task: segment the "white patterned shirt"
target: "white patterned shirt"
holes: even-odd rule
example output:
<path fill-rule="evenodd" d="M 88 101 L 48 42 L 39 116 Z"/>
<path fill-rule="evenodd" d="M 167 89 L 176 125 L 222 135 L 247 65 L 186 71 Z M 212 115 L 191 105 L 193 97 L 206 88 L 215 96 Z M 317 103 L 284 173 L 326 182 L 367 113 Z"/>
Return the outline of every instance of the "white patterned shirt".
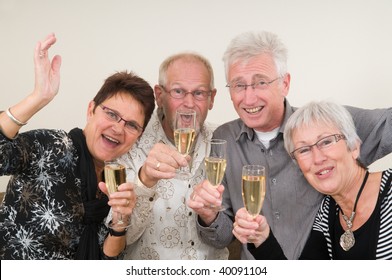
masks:
<path fill-rule="evenodd" d="M 190 164 L 192 176 L 189 180 L 171 179 L 160 179 L 155 187 L 149 188 L 140 185 L 136 187 L 137 202 L 131 217 L 131 224 L 127 233 L 127 247 L 125 253 L 125 259 L 160 259 L 164 260 L 173 259 L 197 260 L 208 259 L 228 259 L 228 248 L 218 249 L 204 243 L 197 234 L 196 226 L 197 214 L 185 204 L 193 191 L 193 187 L 204 179 L 205 139 L 211 139 L 212 131 L 209 125 L 205 124 L 197 136 L 192 160 Z M 149 152 L 154 145 L 160 141 L 168 145 L 174 146 L 164 133 L 158 112 L 156 109 L 142 136 L 129 152 L 120 159 L 127 167 L 127 180 L 134 182 L 138 171 L 145 161 Z"/>

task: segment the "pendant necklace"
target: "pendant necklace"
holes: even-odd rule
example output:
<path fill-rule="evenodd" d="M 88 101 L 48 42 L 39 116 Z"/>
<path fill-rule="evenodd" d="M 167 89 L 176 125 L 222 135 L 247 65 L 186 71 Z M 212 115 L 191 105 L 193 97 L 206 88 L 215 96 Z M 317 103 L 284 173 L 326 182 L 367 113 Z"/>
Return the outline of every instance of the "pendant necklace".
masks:
<path fill-rule="evenodd" d="M 369 173 L 370 172 L 366 171 L 365 177 L 359 190 L 355 201 L 353 210 L 351 214 L 350 218 L 349 218 L 344 214 L 342 209 L 339 206 L 343 218 L 346 223 L 347 227 L 347 230 L 341 235 L 340 240 L 340 245 L 344 251 L 348 251 L 349 250 L 354 246 L 355 242 L 355 240 L 354 235 L 352 231 L 353 221 L 354 220 L 357 203 L 367 181 Z"/>

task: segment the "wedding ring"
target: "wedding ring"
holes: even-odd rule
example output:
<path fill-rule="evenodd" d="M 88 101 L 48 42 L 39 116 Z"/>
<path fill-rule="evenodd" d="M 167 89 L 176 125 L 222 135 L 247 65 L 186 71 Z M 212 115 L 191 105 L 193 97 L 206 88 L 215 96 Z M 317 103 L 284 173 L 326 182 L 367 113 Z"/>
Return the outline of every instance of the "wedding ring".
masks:
<path fill-rule="evenodd" d="M 157 166 L 156 164 L 156 168 L 159 172 L 160 168 L 159 170 L 161 164 L 158 160 Z"/>
<path fill-rule="evenodd" d="M 127 200 L 126 205 L 127 207 L 129 204 L 129 200 Z"/>
<path fill-rule="evenodd" d="M 191 200 L 194 201 L 196 196 L 196 193 L 193 193 L 191 197 Z"/>

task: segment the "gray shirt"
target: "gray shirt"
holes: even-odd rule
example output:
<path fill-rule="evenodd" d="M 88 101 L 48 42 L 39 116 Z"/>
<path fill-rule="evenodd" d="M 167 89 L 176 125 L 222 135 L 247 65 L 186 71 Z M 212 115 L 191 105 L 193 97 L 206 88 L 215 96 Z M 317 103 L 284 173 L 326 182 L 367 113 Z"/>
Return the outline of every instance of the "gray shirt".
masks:
<path fill-rule="evenodd" d="M 240 119 L 235 120 L 222 125 L 214 133 L 213 138 L 227 139 L 228 145 L 227 165 L 225 175 L 222 183 L 225 187 L 223 202 L 227 210 L 220 213 L 214 223 L 208 227 L 203 227 L 200 223 L 197 227 L 200 235 L 205 241 L 217 247 L 226 247 L 234 237 L 232 233 L 232 221 L 238 209 L 243 207 L 241 192 L 241 169 L 244 164 L 258 164 L 266 166 L 267 180 L 267 188 L 266 195 L 262 210 L 262 214 L 266 217 L 274 234 L 288 259 L 298 259 L 309 234 L 317 211 L 323 196 L 309 185 L 298 166 L 290 157 L 284 148 L 283 131 L 287 120 L 295 110 L 285 99 L 285 116 L 283 124 L 280 128 L 277 137 L 271 140 L 268 149 L 259 141 L 254 131 L 246 126 Z M 388 154 L 392 151 L 392 109 L 381 109 L 369 110 L 352 107 L 346 107 L 352 115 L 359 135 L 362 141 L 361 152 L 361 160 L 366 166 Z M 254 259 L 244 244 L 241 255 L 241 259 Z"/>

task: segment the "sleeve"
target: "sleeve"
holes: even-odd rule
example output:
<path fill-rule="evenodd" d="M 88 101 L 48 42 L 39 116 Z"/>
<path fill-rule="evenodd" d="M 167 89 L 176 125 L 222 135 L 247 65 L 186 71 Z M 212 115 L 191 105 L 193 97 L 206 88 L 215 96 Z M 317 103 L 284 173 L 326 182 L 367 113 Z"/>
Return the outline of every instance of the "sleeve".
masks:
<path fill-rule="evenodd" d="M 0 130 L 0 176 L 5 175 L 12 175 L 24 172 L 30 170 L 34 158 L 38 158 L 41 157 L 37 155 L 42 149 L 38 148 L 45 144 L 46 139 L 40 136 L 46 132 L 38 130 L 36 131 L 31 131 L 19 134 L 13 139 L 8 139 Z"/>
<path fill-rule="evenodd" d="M 215 221 L 211 225 L 207 227 L 202 225 L 200 220 L 197 221 L 197 227 L 198 233 L 201 239 L 206 243 L 216 248 L 221 249 L 226 247 L 230 244 L 234 237 L 232 233 L 233 226 L 233 222 L 229 216 L 222 211 L 217 214 L 218 215 Z"/>
<path fill-rule="evenodd" d="M 137 198 L 136 204 L 131 215 L 130 220 L 130 225 L 127 231 L 127 246 L 137 241 L 143 233 L 150 222 L 152 218 L 152 210 L 154 206 L 155 202 L 157 198 L 156 191 L 156 186 L 149 188 L 145 187 L 138 179 L 138 183 L 136 185 L 135 191 Z"/>
<path fill-rule="evenodd" d="M 260 246 L 256 248 L 253 243 L 248 243 L 248 248 L 249 252 L 253 255 L 256 260 L 285 260 L 287 259 L 283 252 L 282 248 L 281 247 L 273 234 L 272 229 L 269 236 Z"/>
<path fill-rule="evenodd" d="M 219 249 L 227 247 L 233 241 L 235 237 L 232 233 L 234 216 L 233 211 L 231 205 L 231 198 L 226 190 L 223 194 L 223 199 L 222 203 L 226 210 L 218 212 L 218 215 L 214 222 L 209 226 L 205 226 L 200 219 L 198 219 L 197 226 L 198 234 L 203 241 L 207 244 L 214 247 Z M 227 185 L 226 180 L 226 176 L 225 174 L 222 183 L 226 188 Z"/>
<path fill-rule="evenodd" d="M 322 232 L 316 230 L 312 230 L 299 259 L 304 260 L 325 260 L 330 259 L 328 253 L 326 240 Z M 271 231 L 270 235 L 266 241 L 257 248 L 252 244 L 248 244 L 248 249 L 256 260 L 282 260 L 287 259 L 283 252 L 281 247 L 275 237 Z"/>
<path fill-rule="evenodd" d="M 327 243 L 323 233 L 317 230 L 312 229 L 311 233 L 307 241 L 299 259 L 304 260 L 326 260 L 330 259 L 328 252 Z"/>
<path fill-rule="evenodd" d="M 391 153 L 392 151 L 392 108 L 384 109 L 364 109 L 348 106 L 346 106 L 350 113 L 352 114 L 358 135 L 362 141 L 360 158 L 362 163 L 366 166 L 368 166 L 377 160 Z"/>
<path fill-rule="evenodd" d="M 331 213 L 331 198 L 327 195 L 323 200 L 318 211 L 313 224 L 312 229 L 306 242 L 299 259 L 306 260 L 326 260 L 331 259 L 330 255 L 331 248 L 329 249 L 327 248 L 332 246 L 327 244 L 327 239 L 331 240 L 329 229 L 329 224 L 333 223 L 333 219 L 332 221 L 331 218 L 335 212 Z"/>
<path fill-rule="evenodd" d="M 1 130 L 0 131 L 0 175 L 11 175 L 16 173 L 17 167 L 23 164 L 20 150 L 24 148 L 16 145 L 17 139 L 9 139 L 3 134 Z"/>

